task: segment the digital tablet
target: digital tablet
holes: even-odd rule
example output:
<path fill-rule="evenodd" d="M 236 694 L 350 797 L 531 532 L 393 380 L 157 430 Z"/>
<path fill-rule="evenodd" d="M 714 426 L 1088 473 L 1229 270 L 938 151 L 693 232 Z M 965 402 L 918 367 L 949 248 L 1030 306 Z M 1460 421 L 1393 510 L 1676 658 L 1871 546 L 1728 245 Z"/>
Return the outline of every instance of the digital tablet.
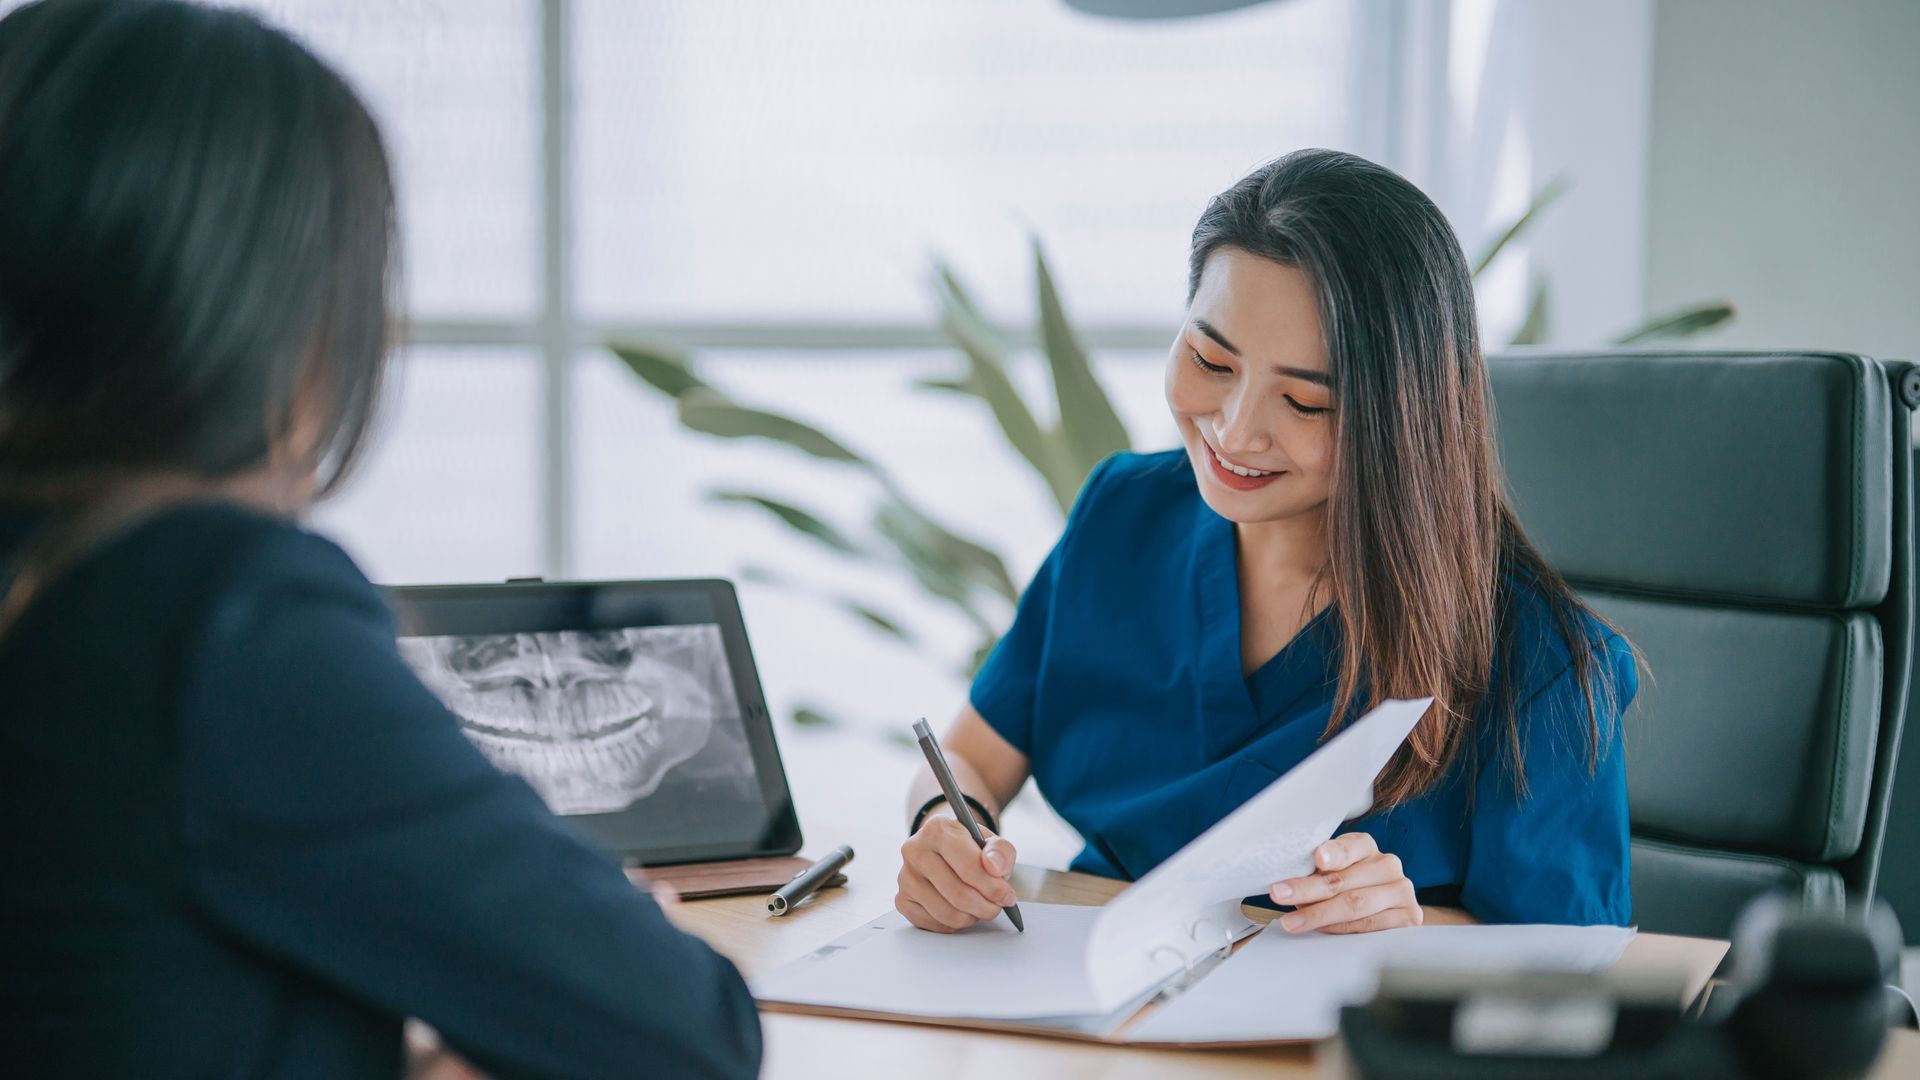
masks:
<path fill-rule="evenodd" d="M 399 623 L 399 654 L 457 717 L 466 736 L 497 766 L 524 778 L 551 808 L 629 864 L 652 865 L 793 854 L 801 847 L 801 834 L 733 586 L 722 580 L 544 583 L 406 587 L 385 590 Z"/>

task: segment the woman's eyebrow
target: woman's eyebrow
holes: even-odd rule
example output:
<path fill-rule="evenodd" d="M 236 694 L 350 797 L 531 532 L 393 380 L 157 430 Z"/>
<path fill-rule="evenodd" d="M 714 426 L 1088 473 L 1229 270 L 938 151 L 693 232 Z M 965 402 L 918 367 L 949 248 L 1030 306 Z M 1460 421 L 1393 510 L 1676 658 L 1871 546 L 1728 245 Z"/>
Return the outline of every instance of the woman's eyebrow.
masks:
<path fill-rule="evenodd" d="M 1241 355 L 1239 349 L 1235 346 L 1216 328 L 1210 322 L 1197 318 L 1192 321 L 1195 329 L 1211 339 L 1231 354 L 1237 357 Z"/>
<path fill-rule="evenodd" d="M 1330 377 L 1326 373 L 1308 369 L 1275 365 L 1271 370 L 1275 374 L 1297 378 L 1330 387 Z"/>

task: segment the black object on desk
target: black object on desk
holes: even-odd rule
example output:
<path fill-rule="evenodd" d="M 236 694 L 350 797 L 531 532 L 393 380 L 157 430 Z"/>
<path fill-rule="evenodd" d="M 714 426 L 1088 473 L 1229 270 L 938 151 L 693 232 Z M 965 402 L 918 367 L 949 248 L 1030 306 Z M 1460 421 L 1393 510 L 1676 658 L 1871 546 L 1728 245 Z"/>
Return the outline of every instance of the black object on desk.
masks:
<path fill-rule="evenodd" d="M 944 794 L 956 817 L 966 829 L 976 845 L 983 849 L 987 842 L 954 778 L 926 721 L 922 719 L 913 724 L 915 735 Z M 1016 902 L 1003 909 L 1017 930 L 1024 933 L 1024 922 Z"/>
<path fill-rule="evenodd" d="M 795 877 L 769 897 L 768 908 L 773 916 L 782 916 L 829 881 L 854 859 L 854 851 L 849 845 L 841 845 Z"/>
<path fill-rule="evenodd" d="M 1899 956 L 1900 933 L 1884 903 L 1867 916 L 1804 911 L 1793 897 L 1764 896 L 1752 903 L 1734 927 L 1731 981 L 1716 991 L 1697 1019 L 1676 1004 L 1672 988 L 1605 975 L 1527 974 L 1496 976 L 1386 971 L 1373 1002 L 1341 1009 L 1340 1036 L 1353 1075 L 1368 1080 L 1631 1077 L 1642 1078 L 1861 1077 L 1871 1068 L 1890 1024 L 1902 1022 L 1883 989 L 1889 954 Z"/>

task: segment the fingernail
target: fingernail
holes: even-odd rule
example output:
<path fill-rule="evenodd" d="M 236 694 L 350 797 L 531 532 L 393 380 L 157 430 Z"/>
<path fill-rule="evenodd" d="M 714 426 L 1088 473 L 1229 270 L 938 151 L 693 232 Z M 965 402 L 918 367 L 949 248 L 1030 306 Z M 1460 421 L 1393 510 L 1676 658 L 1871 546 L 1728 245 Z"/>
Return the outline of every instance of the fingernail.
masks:
<path fill-rule="evenodd" d="M 1290 885 L 1283 883 L 1273 885 L 1271 892 L 1272 898 L 1277 901 L 1284 901 L 1292 898 L 1294 891 Z"/>
<path fill-rule="evenodd" d="M 1299 929 L 1304 923 L 1304 917 L 1296 914 L 1285 916 L 1281 921 L 1283 928 L 1289 931 L 1294 931 Z"/>
<path fill-rule="evenodd" d="M 991 851 L 988 856 L 989 860 L 996 871 L 1003 874 L 1008 872 L 1010 868 L 1007 865 L 1005 856 L 1002 852 L 996 851 Z"/>

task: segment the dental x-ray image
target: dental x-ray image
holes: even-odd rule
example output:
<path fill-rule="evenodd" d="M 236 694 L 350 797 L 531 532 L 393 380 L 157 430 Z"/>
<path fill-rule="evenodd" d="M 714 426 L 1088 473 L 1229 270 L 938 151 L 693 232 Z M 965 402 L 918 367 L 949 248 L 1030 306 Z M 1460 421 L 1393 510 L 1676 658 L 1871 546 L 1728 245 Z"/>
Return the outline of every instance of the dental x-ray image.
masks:
<path fill-rule="evenodd" d="M 466 736 L 498 767 L 526 778 L 556 814 L 571 815 L 613 813 L 653 796 L 672 775 L 697 771 L 704 785 L 718 781 L 748 797 L 754 790 L 753 762 L 719 626 L 709 624 L 476 636 L 402 637 L 397 644 L 404 659 L 459 719 Z"/>

